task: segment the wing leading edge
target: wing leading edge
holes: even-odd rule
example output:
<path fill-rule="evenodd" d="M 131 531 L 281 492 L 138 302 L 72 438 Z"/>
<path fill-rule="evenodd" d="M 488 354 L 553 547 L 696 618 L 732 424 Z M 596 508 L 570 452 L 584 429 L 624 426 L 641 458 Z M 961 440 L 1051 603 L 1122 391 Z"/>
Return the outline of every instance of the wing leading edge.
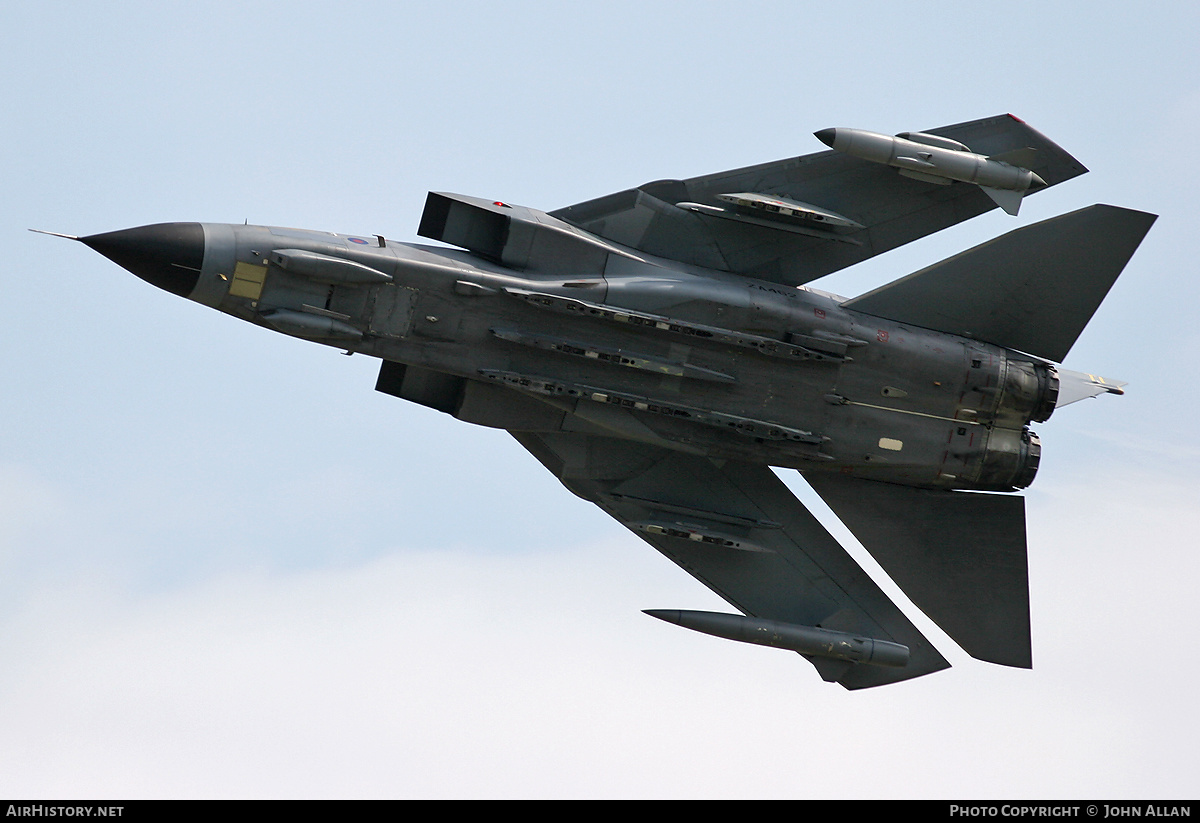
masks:
<path fill-rule="evenodd" d="M 515 438 L 577 495 L 594 503 L 745 614 L 756 618 L 855 634 L 897 643 L 909 647 L 909 663 L 901 669 L 807 656 L 825 679 L 852 690 L 905 680 L 947 668 L 949 664 L 766 465 L 715 460 L 648 445 L 584 434 L 512 432 Z"/>

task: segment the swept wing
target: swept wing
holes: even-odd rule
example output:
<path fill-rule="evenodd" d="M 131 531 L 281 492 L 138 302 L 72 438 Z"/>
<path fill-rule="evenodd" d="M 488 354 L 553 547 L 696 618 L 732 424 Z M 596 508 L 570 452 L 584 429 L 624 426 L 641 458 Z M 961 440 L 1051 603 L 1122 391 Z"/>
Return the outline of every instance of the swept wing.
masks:
<path fill-rule="evenodd" d="M 516 439 L 578 496 L 591 501 L 748 616 L 854 634 L 908 646 L 910 660 L 902 669 L 809 657 L 824 679 L 855 689 L 901 681 L 949 667 L 945 659 L 766 465 L 731 461 L 719 461 L 641 443 L 579 433 L 512 432 Z"/>
<path fill-rule="evenodd" d="M 998 207 L 995 201 L 976 185 L 917 179 L 899 174 L 896 169 L 836 151 L 823 152 L 682 180 L 661 180 L 550 212 L 552 216 L 606 239 L 660 257 L 790 285 L 800 285 Z M 923 131 L 968 146 L 972 152 L 990 156 L 1019 156 L 1049 187 L 1084 173 L 1088 170 L 1055 143 L 1010 114 Z"/>

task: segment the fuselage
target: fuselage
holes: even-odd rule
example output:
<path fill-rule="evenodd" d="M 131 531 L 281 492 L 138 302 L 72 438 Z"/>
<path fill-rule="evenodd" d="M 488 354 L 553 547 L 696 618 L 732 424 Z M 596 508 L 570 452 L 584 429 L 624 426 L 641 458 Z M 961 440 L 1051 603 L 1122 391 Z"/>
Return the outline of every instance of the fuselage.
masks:
<path fill-rule="evenodd" d="M 257 325 L 439 376 L 436 389 L 395 392 L 474 423 L 519 431 L 591 430 L 722 459 L 746 460 L 807 471 L 832 471 L 923 488 L 1007 490 L 1028 486 L 1036 472 L 1041 447 L 1027 425 L 1047 418 L 1054 407 L 1058 383 L 1053 367 L 1017 352 L 957 336 L 913 327 L 843 308 L 838 297 L 804 287 L 794 288 L 641 255 L 612 255 L 602 274 L 525 273 L 456 249 L 390 242 L 381 238 L 245 225 L 167 224 L 128 232 L 175 229 L 175 237 L 202 238 L 202 250 L 188 262 L 165 262 L 154 279 L 100 246 L 121 231 L 83 241 L 161 287 Z"/>

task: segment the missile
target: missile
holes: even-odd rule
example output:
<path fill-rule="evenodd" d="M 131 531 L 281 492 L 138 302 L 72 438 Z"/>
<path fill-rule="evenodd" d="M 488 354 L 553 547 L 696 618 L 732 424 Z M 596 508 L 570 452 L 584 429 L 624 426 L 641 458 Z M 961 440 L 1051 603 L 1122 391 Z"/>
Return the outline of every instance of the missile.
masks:
<path fill-rule="evenodd" d="M 905 667 L 909 659 L 909 647 L 896 643 L 839 631 L 730 614 L 699 611 L 673 610 L 645 610 L 645 614 L 699 632 L 740 642 L 777 647 L 812 656 L 890 667 Z"/>
<path fill-rule="evenodd" d="M 908 131 L 895 137 L 858 129 L 831 128 L 815 132 L 815 136 L 831 148 L 862 159 L 895 167 L 901 175 L 927 182 L 945 185 L 958 181 L 977 185 L 1008 214 L 1017 215 L 1023 195 L 1032 187 L 1045 187 L 1045 181 L 1029 168 L 1036 156 L 1035 149 L 1027 148 L 988 157 L 973 152 L 963 144 L 945 137 Z"/>

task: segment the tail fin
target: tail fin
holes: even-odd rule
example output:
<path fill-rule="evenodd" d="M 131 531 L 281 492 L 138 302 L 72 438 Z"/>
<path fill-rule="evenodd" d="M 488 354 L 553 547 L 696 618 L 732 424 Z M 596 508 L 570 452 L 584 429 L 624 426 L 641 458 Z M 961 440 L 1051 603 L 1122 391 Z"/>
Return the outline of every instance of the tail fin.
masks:
<path fill-rule="evenodd" d="M 1154 222 L 1157 215 L 1106 205 L 1095 205 L 1016 230 L 844 303 L 844 307 L 887 319 L 988 342 L 1061 363 Z"/>

